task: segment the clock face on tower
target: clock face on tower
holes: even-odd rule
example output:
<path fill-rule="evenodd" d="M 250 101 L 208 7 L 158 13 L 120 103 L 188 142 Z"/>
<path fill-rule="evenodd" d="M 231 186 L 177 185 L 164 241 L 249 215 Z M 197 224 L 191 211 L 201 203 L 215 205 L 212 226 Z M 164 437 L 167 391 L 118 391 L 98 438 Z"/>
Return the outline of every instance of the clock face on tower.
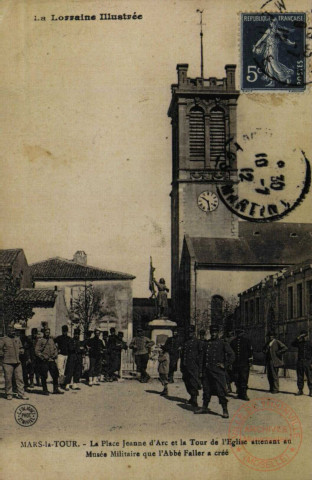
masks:
<path fill-rule="evenodd" d="M 204 191 L 198 196 L 197 203 L 198 207 L 205 212 L 211 212 L 217 209 L 219 202 L 219 200 L 217 196 L 214 192 L 208 191 Z"/>

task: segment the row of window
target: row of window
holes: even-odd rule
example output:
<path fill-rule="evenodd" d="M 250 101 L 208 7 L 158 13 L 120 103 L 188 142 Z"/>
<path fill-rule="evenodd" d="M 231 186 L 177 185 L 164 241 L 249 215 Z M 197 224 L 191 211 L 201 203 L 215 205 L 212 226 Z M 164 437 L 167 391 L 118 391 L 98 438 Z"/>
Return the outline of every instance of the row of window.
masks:
<path fill-rule="evenodd" d="M 295 286 L 288 286 L 287 295 L 287 318 L 290 319 L 296 317 L 301 317 L 306 314 L 312 314 L 312 280 L 306 282 L 306 289 L 304 289 L 303 283 L 299 283 Z M 304 310 L 306 305 L 306 311 Z"/>
<path fill-rule="evenodd" d="M 288 286 L 287 291 L 287 319 L 290 319 L 302 317 L 306 314 L 312 315 L 312 280 L 306 282 L 306 290 L 302 282 L 295 285 Z M 256 297 L 253 299 L 245 300 L 244 305 L 244 310 L 243 312 L 245 325 L 251 325 L 255 323 L 259 323 L 265 319 L 261 318 L 260 309 L 260 297 Z M 267 315 L 275 315 L 271 311 Z"/>
<path fill-rule="evenodd" d="M 190 153 L 190 160 L 205 160 L 205 118 L 203 109 L 198 106 L 196 106 L 191 109 L 189 119 L 189 131 Z M 210 160 L 215 162 L 224 161 L 225 157 L 225 113 L 223 109 L 219 107 L 214 107 L 210 113 Z"/>

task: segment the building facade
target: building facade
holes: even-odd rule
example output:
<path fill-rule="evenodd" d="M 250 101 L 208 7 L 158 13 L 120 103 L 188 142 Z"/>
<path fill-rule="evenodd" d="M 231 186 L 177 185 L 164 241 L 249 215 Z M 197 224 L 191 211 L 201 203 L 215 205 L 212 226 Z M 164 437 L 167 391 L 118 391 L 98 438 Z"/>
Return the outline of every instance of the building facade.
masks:
<path fill-rule="evenodd" d="M 307 330 L 311 339 L 312 331 L 312 260 L 311 258 L 275 274 L 266 277 L 260 282 L 240 293 L 239 298 L 239 323 L 253 340 L 256 360 L 263 361 L 262 348 L 267 338 L 268 331 L 274 330 L 281 341 L 287 345 L 289 350 L 285 356 L 286 365 L 294 368 L 296 360 L 296 349 L 291 348 L 291 343 L 303 329 Z"/>
<path fill-rule="evenodd" d="M 32 264 L 30 268 L 36 288 L 44 288 L 51 289 L 55 288 L 64 290 L 65 302 L 70 313 L 73 308 L 75 301 L 79 298 L 83 298 L 88 289 L 91 285 L 98 302 L 98 314 L 95 322 L 91 323 L 90 328 L 98 327 L 105 331 L 114 326 L 117 330 L 123 331 L 126 340 L 131 339 L 133 330 L 133 305 L 132 282 L 135 277 L 133 275 L 92 267 L 87 264 L 87 255 L 82 251 L 77 251 L 71 260 L 56 257 Z"/>

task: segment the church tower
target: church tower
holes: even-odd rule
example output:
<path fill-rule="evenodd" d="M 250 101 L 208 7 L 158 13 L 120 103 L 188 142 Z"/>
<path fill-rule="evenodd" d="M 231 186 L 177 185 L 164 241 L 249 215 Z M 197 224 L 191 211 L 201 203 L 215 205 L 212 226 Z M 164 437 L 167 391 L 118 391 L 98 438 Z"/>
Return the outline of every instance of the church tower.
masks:
<path fill-rule="evenodd" d="M 179 295 L 179 272 L 184 236 L 214 238 L 236 238 L 238 234 L 238 219 L 227 208 L 218 197 L 217 187 L 226 184 L 231 184 L 237 180 L 236 152 L 239 147 L 236 141 L 236 109 L 239 92 L 235 87 L 235 73 L 236 65 L 225 65 L 226 77 L 221 79 L 214 78 L 188 78 L 188 64 L 177 64 L 178 83 L 172 85 L 172 98 L 168 113 L 172 121 L 172 180 L 171 203 L 171 238 L 172 260 L 172 291 L 173 315 L 177 310 L 177 303 Z"/>

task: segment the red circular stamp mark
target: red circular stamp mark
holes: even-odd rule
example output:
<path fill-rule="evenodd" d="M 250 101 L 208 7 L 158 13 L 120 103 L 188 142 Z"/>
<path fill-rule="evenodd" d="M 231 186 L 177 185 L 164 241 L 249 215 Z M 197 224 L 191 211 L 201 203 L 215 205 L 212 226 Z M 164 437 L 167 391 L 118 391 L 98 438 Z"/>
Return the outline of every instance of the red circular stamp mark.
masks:
<path fill-rule="evenodd" d="M 260 397 L 242 405 L 236 412 L 230 424 L 229 431 L 229 440 L 233 453 L 242 464 L 254 470 L 261 471 L 272 471 L 281 469 L 292 461 L 299 451 L 302 441 L 302 430 L 301 423 L 297 415 L 293 409 L 285 403 L 278 399 L 272 398 Z"/>

